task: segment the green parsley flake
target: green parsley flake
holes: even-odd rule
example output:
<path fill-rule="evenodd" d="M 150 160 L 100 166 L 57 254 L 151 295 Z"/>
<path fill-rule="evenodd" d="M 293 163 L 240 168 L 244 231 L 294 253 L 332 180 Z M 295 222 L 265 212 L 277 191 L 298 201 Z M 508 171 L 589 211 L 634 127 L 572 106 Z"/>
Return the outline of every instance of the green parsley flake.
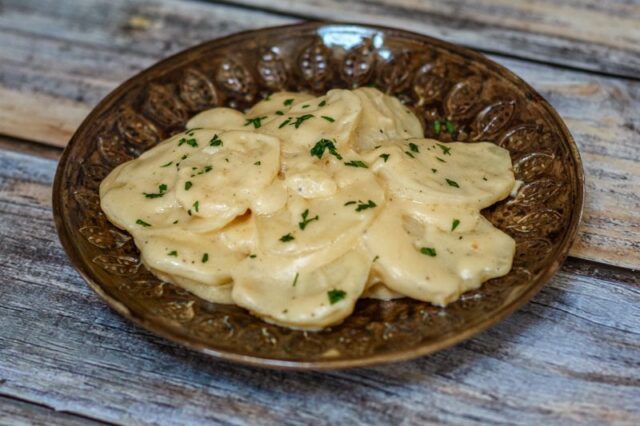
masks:
<path fill-rule="evenodd" d="M 284 115 L 284 112 L 279 110 L 275 112 L 275 114 L 280 116 Z"/>
<path fill-rule="evenodd" d="M 201 261 L 203 262 L 201 263 L 205 263 L 209 260 L 209 256 L 208 253 L 204 253 Z"/>
<path fill-rule="evenodd" d="M 317 214 L 315 217 L 308 219 L 309 211 L 307 208 L 302 214 L 301 217 L 302 217 L 302 221 L 298 224 L 300 229 L 303 230 L 306 228 L 307 224 L 311 223 L 310 222 L 319 220 L 319 216 Z"/>
<path fill-rule="evenodd" d="M 257 255 L 256 254 L 253 254 L 249 255 L 249 258 L 253 258 L 252 259 L 257 257 Z"/>
<path fill-rule="evenodd" d="M 318 105 L 318 107 L 322 107 L 326 105 L 326 100 L 321 101 Z"/>
<path fill-rule="evenodd" d="M 434 173 L 437 173 L 437 169 L 433 168 L 430 170 Z"/>
<path fill-rule="evenodd" d="M 296 273 L 295 277 L 293 281 L 292 287 L 295 287 L 297 283 L 299 275 L 299 273 Z"/>
<path fill-rule="evenodd" d="M 347 166 L 353 167 L 368 168 L 368 165 L 362 161 L 358 160 L 353 160 L 351 161 L 343 163 Z"/>
<path fill-rule="evenodd" d="M 282 236 L 279 240 L 282 242 L 288 242 L 293 240 L 296 238 L 290 233 L 287 234 Z"/>
<path fill-rule="evenodd" d="M 330 304 L 332 305 L 342 300 L 346 297 L 346 292 L 342 290 L 337 289 L 333 289 L 327 292 L 327 293 Z"/>
<path fill-rule="evenodd" d="M 150 224 L 146 222 L 141 219 L 138 219 L 136 222 L 136 224 L 140 225 L 144 227 L 148 227 L 152 226 Z"/>
<path fill-rule="evenodd" d="M 454 125 L 450 120 L 446 120 L 445 124 L 447 129 L 447 132 L 451 134 L 453 134 L 455 131 L 456 130 Z"/>
<path fill-rule="evenodd" d="M 459 188 L 459 186 L 457 182 L 447 178 L 445 179 L 448 185 L 454 187 Z"/>
<path fill-rule="evenodd" d="M 198 144 L 196 139 L 194 138 L 187 139 L 183 138 L 180 138 L 178 146 L 185 144 L 186 144 L 192 147 L 198 147 Z"/>
<path fill-rule="evenodd" d="M 321 118 L 325 119 L 327 121 L 332 123 L 335 122 L 335 119 L 329 116 L 321 116 Z"/>
<path fill-rule="evenodd" d="M 171 165 L 172 163 L 173 165 L 173 161 L 171 161 L 159 167 L 167 167 Z"/>
<path fill-rule="evenodd" d="M 303 110 L 305 108 L 307 108 L 311 105 L 308 104 L 304 104 L 306 105 L 302 105 Z"/>
<path fill-rule="evenodd" d="M 357 206 L 355 210 L 357 212 L 371 208 L 375 208 L 377 206 L 376 203 L 371 200 L 367 200 L 369 201 L 366 203 L 359 201 Z"/>
<path fill-rule="evenodd" d="M 193 205 L 193 207 L 195 211 L 195 212 L 199 212 L 199 201 L 196 201 Z"/>
<path fill-rule="evenodd" d="M 373 260 L 372 262 L 376 262 L 379 258 L 379 257 L 380 256 L 376 255 Z"/>
<path fill-rule="evenodd" d="M 170 252 L 169 251 L 168 256 L 178 257 L 176 256 L 178 256 L 178 252 L 174 250 Z"/>
<path fill-rule="evenodd" d="M 296 121 L 291 123 L 296 129 L 299 128 L 302 123 L 307 120 L 314 117 L 314 115 L 312 114 L 306 114 L 296 118 Z"/>
<path fill-rule="evenodd" d="M 419 153 L 419 149 L 417 145 L 414 143 L 409 143 L 409 147 L 412 152 Z"/>
<path fill-rule="evenodd" d="M 321 159 L 326 149 L 332 155 L 336 157 L 339 161 L 343 158 L 337 151 L 334 142 L 336 141 L 327 140 L 329 139 L 321 139 L 311 148 L 310 153 L 311 156 L 315 156 L 319 159 Z"/>
<path fill-rule="evenodd" d="M 192 186 L 193 185 L 191 181 L 187 181 L 186 180 L 184 188 L 186 192 L 187 191 L 188 191 Z"/>
<path fill-rule="evenodd" d="M 415 156 L 410 152 L 409 151 L 405 151 L 405 154 L 411 157 L 411 158 L 415 158 Z"/>
<path fill-rule="evenodd" d="M 447 147 L 441 144 L 437 143 L 436 145 L 440 148 L 442 149 L 444 155 L 452 155 L 450 154 L 451 148 L 449 147 Z"/>
<path fill-rule="evenodd" d="M 427 247 L 422 247 L 420 250 L 421 253 L 428 256 L 433 257 L 434 257 L 437 255 L 436 250 L 435 248 Z"/>
<path fill-rule="evenodd" d="M 460 220 L 458 219 L 453 219 L 451 230 L 452 231 L 454 231 L 459 225 L 460 224 Z"/>
<path fill-rule="evenodd" d="M 261 161 L 257 161 L 253 164 L 257 166 L 261 165 Z"/>
<path fill-rule="evenodd" d="M 292 105 L 292 104 L 294 100 L 293 98 L 289 99 L 286 99 L 283 103 L 284 106 L 288 106 Z"/>
<path fill-rule="evenodd" d="M 378 156 L 381 158 L 383 158 L 384 162 L 385 162 L 385 164 L 390 156 L 390 154 L 386 153 L 384 153 Z"/>
<path fill-rule="evenodd" d="M 209 140 L 209 145 L 212 146 L 221 146 L 223 145 L 223 141 L 221 140 L 217 134 L 216 133 L 210 141 Z"/>
<path fill-rule="evenodd" d="M 268 117 L 264 116 L 262 117 L 258 117 L 246 119 L 244 126 L 247 126 L 251 124 L 253 125 L 255 129 L 260 128 L 261 126 L 261 120 L 266 118 Z"/>
<path fill-rule="evenodd" d="M 278 126 L 279 129 L 287 125 L 291 121 L 291 117 L 289 117 Z"/>
<path fill-rule="evenodd" d="M 433 124 L 433 128 L 436 135 L 439 135 L 441 131 L 441 123 L 439 120 L 435 120 Z"/>
<path fill-rule="evenodd" d="M 160 184 L 158 193 L 143 193 L 145 197 L 151 199 L 158 198 L 164 196 L 164 195 L 167 190 L 167 185 L 165 184 Z"/>
<path fill-rule="evenodd" d="M 445 163 L 447 162 L 443 159 L 437 156 L 435 157 L 436 159 L 437 160 L 441 162 Z"/>

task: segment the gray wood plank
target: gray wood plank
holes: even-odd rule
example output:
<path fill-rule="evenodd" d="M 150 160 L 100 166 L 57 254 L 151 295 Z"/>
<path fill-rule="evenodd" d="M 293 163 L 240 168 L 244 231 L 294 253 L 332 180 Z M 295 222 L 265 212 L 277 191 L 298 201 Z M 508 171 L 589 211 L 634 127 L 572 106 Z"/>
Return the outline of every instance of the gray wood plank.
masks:
<path fill-rule="evenodd" d="M 414 361 L 366 369 L 323 373 L 298 373 L 261 370 L 224 363 L 166 342 L 136 327 L 112 312 L 84 283 L 69 264 L 57 240 L 51 219 L 50 188 L 56 161 L 0 149 L 0 256 L 3 276 L 0 291 L 0 392 L 60 410 L 117 423 L 156 424 L 200 424 L 207 421 L 229 424 L 368 424 L 391 423 L 540 424 L 545 423 L 640 424 L 640 273 L 608 267 L 571 259 L 547 287 L 530 303 L 496 327 L 456 347 Z"/>
<path fill-rule="evenodd" d="M 107 424 L 90 419 L 55 411 L 47 407 L 22 401 L 16 399 L 0 396 L 0 425 L 23 426 L 94 426 L 103 425 Z"/>
<path fill-rule="evenodd" d="M 291 18 L 252 10 L 195 2 L 147 1 L 141 2 L 97 0 L 69 0 L 62 3 L 9 0 L 4 2 L 0 17 L 0 133 L 62 146 L 94 104 L 119 83 L 137 71 L 176 51 L 208 39 L 244 29 L 292 22 Z M 640 83 L 621 79 L 606 77 L 497 56 L 492 57 L 527 80 L 549 100 L 565 119 L 575 137 L 583 155 L 587 178 L 587 203 L 580 238 L 570 254 L 578 257 L 628 267 L 640 265 L 640 214 L 640 198 L 636 195 L 640 182 L 640 152 L 637 148 L 640 129 Z"/>
<path fill-rule="evenodd" d="M 445 2 L 434 0 L 286 0 L 282 1 L 264 0 L 227 0 L 223 3 L 240 5 L 308 18 L 375 23 L 395 27 L 404 28 L 468 46 L 482 51 L 538 61 L 640 79 L 640 3 L 636 0 L 536 0 L 530 1 L 492 0 L 449 0 Z"/>

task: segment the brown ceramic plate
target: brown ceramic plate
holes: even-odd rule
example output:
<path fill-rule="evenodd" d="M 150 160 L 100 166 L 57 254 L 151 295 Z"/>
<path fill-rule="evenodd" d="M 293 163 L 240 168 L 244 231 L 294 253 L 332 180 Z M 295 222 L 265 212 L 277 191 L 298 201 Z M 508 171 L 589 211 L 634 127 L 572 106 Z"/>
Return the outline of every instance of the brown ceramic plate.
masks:
<path fill-rule="evenodd" d="M 552 107 L 523 80 L 480 54 L 428 37 L 395 29 L 352 24 L 308 23 L 240 33 L 201 44 L 156 64 L 118 87 L 91 112 L 71 139 L 60 162 L 53 189 L 54 213 L 60 239 L 72 262 L 93 289 L 116 311 L 143 327 L 166 338 L 220 358 L 258 366 L 301 369 L 319 369 L 353 367 L 414 358 L 453 345 L 495 324 L 530 299 L 559 268 L 576 234 L 583 203 L 583 172 L 577 148 L 568 130 Z M 373 85 L 404 100 L 424 121 L 427 136 L 447 141 L 493 141 L 511 152 L 517 178 L 525 182 L 514 199 L 502 202 L 482 212 L 495 225 L 518 241 L 513 269 L 507 276 L 491 280 L 444 309 L 410 299 L 391 301 L 360 300 L 353 314 L 342 324 L 320 332 L 296 331 L 265 323 L 238 307 L 208 303 L 173 285 L 159 281 L 140 264 L 139 254 L 129 235 L 111 226 L 99 208 L 98 184 L 117 165 L 135 157 L 173 133 L 182 130 L 187 119 L 202 110 L 221 105 L 244 109 L 273 91 L 288 90 L 321 93 L 329 89 Z M 444 120 L 449 119 L 455 128 L 447 128 Z"/>

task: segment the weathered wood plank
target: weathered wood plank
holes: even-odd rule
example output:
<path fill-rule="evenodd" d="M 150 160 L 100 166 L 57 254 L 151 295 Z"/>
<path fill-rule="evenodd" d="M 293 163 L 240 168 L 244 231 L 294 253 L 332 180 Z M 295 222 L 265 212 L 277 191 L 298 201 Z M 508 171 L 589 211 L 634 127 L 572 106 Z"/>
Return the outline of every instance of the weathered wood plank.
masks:
<path fill-rule="evenodd" d="M 544 62 L 640 79 L 640 2 L 620 0 L 609 1 L 591 0 L 544 0 L 522 1 L 500 0 L 450 0 L 445 2 L 434 0 L 284 0 L 280 1 L 264 0 L 227 0 L 223 3 L 243 5 L 281 13 L 310 18 L 374 23 L 406 29 L 430 35 L 485 51 L 526 59 L 533 59 Z"/>
<path fill-rule="evenodd" d="M 189 2 L 174 3 L 166 1 L 136 3 L 93 0 L 77 1 L 40 3 L 8 1 L 0 15 L 0 120 L 0 133 L 63 146 L 89 109 L 110 90 L 134 72 L 171 53 L 210 38 L 246 28 L 291 22 L 289 18 L 230 7 Z M 636 189 L 640 184 L 640 152 L 637 148 L 640 126 L 640 83 L 605 77 L 501 57 L 493 57 L 534 85 L 558 110 L 568 123 L 581 149 L 586 168 L 588 191 L 585 219 L 580 238 L 570 254 L 583 258 L 629 267 L 640 266 L 640 215 L 640 202 Z"/>
<path fill-rule="evenodd" d="M 33 404 L 15 399 L 0 396 L 0 424 L 4 425 L 19 426 L 93 426 L 104 425 L 105 423 L 94 421 L 89 419 L 55 411 L 52 409 L 39 405 Z"/>
<path fill-rule="evenodd" d="M 0 293 L 0 392 L 68 412 L 118 423 L 200 424 L 207 421 L 234 424 L 368 424 L 391 423 L 540 424 L 544 423 L 633 424 L 640 423 L 640 275 L 572 259 L 530 304 L 496 327 L 456 347 L 415 361 L 367 369 L 326 373 L 290 373 L 260 370 L 227 364 L 173 345 L 136 327 L 112 312 L 83 282 L 68 263 L 58 243 L 51 220 L 50 188 L 55 166 L 54 160 L 0 150 L 0 257 L 4 269 Z"/>

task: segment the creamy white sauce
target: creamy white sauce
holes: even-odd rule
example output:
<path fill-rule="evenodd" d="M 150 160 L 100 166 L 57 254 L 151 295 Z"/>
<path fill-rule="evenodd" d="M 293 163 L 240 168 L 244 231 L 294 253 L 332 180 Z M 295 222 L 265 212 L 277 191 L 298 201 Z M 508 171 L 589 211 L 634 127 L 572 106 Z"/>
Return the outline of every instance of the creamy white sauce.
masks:
<path fill-rule="evenodd" d="M 354 90 L 331 90 L 324 96 L 285 92 L 276 93 L 252 107 L 246 114 L 225 107 L 203 111 L 188 122 L 187 131 L 172 137 L 135 159 L 119 166 L 100 184 L 101 207 L 111 222 L 132 234 L 146 266 L 161 279 L 172 282 L 211 302 L 237 304 L 267 321 L 295 328 L 318 329 L 340 322 L 351 313 L 358 297 L 386 299 L 410 297 L 443 306 L 491 278 L 504 275 L 510 270 L 516 242 L 480 216 L 480 210 L 508 196 L 516 185 L 508 152 L 492 143 L 444 143 L 424 138 L 418 118 L 397 100 L 369 87 Z"/>

